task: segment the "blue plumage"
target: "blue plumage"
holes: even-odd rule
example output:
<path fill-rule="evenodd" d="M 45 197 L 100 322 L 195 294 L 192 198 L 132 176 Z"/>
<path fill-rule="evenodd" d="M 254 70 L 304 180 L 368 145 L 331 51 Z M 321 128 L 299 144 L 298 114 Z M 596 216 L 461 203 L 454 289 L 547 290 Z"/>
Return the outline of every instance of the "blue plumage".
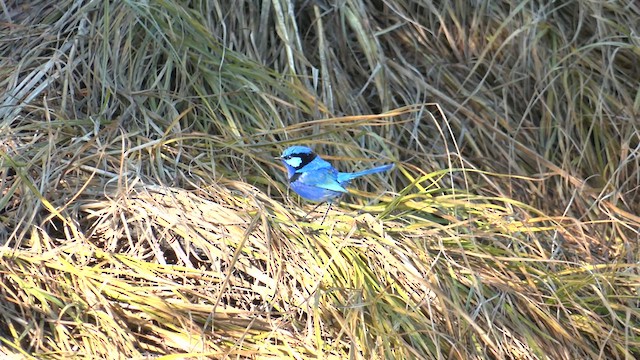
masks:
<path fill-rule="evenodd" d="M 290 188 L 304 198 L 311 201 L 322 202 L 330 201 L 338 197 L 347 192 L 345 188 L 353 178 L 384 171 L 391 169 L 394 165 L 390 164 L 374 168 L 352 173 L 346 173 L 337 171 L 330 163 L 322 159 L 309 148 L 304 146 L 291 146 L 284 151 L 279 159 L 283 162 L 287 170 L 288 177 Z"/>

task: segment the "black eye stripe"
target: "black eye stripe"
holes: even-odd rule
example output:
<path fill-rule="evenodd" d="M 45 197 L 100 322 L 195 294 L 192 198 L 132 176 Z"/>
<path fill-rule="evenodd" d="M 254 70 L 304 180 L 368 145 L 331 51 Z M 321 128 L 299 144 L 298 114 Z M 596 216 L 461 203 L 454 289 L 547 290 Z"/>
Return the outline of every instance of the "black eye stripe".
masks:
<path fill-rule="evenodd" d="M 314 160 L 317 156 L 317 154 L 313 153 L 299 153 L 297 154 L 293 154 L 289 157 L 291 158 L 296 157 L 300 158 L 301 162 L 296 168 L 296 169 L 300 169 L 302 168 Z"/>

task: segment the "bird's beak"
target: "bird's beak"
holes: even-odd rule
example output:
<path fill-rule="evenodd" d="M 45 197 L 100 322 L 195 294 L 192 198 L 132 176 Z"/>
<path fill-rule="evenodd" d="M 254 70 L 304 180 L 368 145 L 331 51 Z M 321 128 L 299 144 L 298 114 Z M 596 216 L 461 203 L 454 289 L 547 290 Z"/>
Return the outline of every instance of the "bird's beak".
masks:
<path fill-rule="evenodd" d="M 283 158 L 279 156 L 274 158 L 276 160 L 282 160 Z"/>

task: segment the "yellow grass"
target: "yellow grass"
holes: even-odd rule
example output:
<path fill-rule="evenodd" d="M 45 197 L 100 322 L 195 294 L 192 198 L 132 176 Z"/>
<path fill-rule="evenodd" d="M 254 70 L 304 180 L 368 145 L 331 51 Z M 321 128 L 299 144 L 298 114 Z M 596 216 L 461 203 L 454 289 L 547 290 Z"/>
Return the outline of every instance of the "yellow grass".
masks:
<path fill-rule="evenodd" d="M 637 30 L 640 8 L 636 2 L 408 2 L 229 2 L 78 2 L 2 2 L 0 48 L 0 351 L 6 358 L 236 358 L 632 359 L 640 357 L 640 252 L 639 91 L 640 36 Z M 314 207 L 287 189 L 284 168 L 273 158 L 291 144 L 309 145 L 344 172 L 394 162 L 395 170 L 357 180 L 322 222 L 325 206 L 304 217 Z"/>

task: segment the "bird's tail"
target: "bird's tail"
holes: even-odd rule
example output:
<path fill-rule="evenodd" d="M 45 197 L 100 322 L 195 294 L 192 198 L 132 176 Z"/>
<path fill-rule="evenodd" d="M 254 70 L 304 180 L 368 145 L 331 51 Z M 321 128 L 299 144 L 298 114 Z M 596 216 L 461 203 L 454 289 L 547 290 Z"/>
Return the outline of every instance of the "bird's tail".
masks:
<path fill-rule="evenodd" d="M 349 181 L 355 178 L 362 176 L 389 170 L 393 168 L 395 164 L 389 164 L 357 172 L 351 173 L 339 173 L 338 178 L 339 182 Z"/>

